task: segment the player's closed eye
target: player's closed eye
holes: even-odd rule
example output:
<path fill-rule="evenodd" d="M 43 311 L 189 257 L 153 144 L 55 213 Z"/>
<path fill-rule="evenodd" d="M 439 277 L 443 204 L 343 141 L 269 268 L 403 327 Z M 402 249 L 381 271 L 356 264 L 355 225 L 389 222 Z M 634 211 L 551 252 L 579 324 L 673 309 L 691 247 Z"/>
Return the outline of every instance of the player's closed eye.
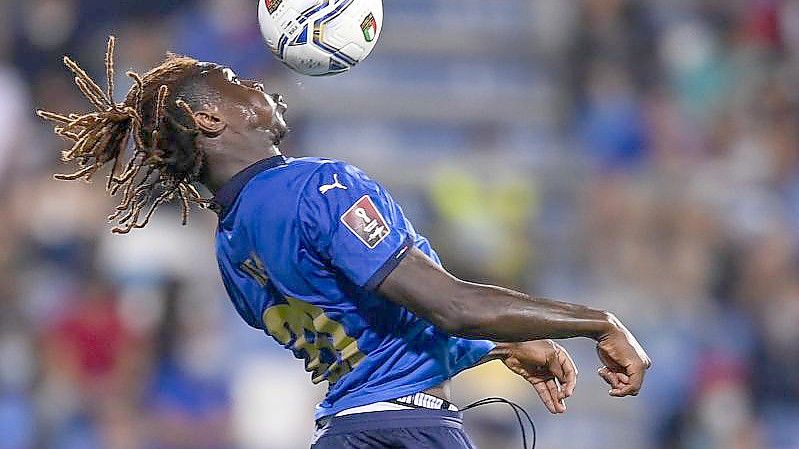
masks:
<path fill-rule="evenodd" d="M 232 69 L 228 68 L 224 68 L 223 73 L 226 79 L 230 82 L 234 84 L 241 85 L 241 82 L 238 76 Z"/>
<path fill-rule="evenodd" d="M 260 82 L 259 82 L 252 80 L 240 80 L 239 84 L 245 86 L 245 87 L 257 90 L 263 93 L 265 93 L 265 86 Z"/>

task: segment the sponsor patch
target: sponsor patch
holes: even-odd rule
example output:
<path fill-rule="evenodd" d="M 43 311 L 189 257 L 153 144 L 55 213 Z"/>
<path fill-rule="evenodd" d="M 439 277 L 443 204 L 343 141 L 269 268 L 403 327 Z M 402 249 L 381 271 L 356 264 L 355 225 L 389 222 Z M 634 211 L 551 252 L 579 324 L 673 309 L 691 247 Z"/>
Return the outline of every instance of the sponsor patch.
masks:
<path fill-rule="evenodd" d="M 377 33 L 377 23 L 375 18 L 372 13 L 369 13 L 362 23 L 361 26 L 365 40 L 368 42 L 372 42 L 375 38 Z"/>
<path fill-rule="evenodd" d="M 390 234 L 391 230 L 371 199 L 368 195 L 364 195 L 349 209 L 341 216 L 342 223 L 368 247 L 373 249 Z"/>
<path fill-rule="evenodd" d="M 269 14 L 273 14 L 278 8 L 282 3 L 283 0 L 264 0 L 265 2 L 266 7 Z"/>

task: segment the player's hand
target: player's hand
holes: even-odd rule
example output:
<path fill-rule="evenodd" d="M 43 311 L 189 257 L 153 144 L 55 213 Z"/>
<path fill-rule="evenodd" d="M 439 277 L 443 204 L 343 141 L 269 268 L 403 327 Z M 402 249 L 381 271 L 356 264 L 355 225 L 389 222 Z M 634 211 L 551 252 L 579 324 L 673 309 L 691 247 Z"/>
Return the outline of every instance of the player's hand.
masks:
<path fill-rule="evenodd" d="M 528 342 L 506 344 L 506 353 L 502 360 L 509 369 L 529 382 L 534 388 L 549 411 L 554 414 L 562 413 L 566 411 L 565 399 L 572 395 L 576 386 L 577 374 L 577 369 L 571 357 L 563 347 L 551 340 L 540 340 Z"/>
<path fill-rule="evenodd" d="M 598 374 L 611 386 L 609 394 L 616 397 L 634 396 L 638 394 L 642 386 L 646 370 L 650 368 L 652 362 L 637 340 L 615 316 L 610 315 L 611 330 L 599 338 L 597 344 L 597 352 L 600 360 L 604 365 L 598 370 Z"/>

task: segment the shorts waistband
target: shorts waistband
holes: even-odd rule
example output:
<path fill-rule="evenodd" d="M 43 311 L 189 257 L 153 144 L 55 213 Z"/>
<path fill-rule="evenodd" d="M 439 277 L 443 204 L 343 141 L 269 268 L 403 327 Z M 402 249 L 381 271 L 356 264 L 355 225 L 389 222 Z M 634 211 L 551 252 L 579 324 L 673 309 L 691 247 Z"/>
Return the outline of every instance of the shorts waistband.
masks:
<path fill-rule="evenodd" d="M 334 435 L 384 429 L 430 427 L 448 427 L 461 430 L 463 426 L 462 416 L 460 412 L 445 410 L 418 409 L 395 411 L 384 411 L 326 418 L 317 421 L 317 434 Z"/>
<path fill-rule="evenodd" d="M 402 397 L 391 400 L 378 402 L 361 406 L 350 408 L 341 411 L 332 416 L 338 417 L 356 414 L 386 411 L 417 409 L 447 410 L 456 412 L 460 410 L 453 404 L 443 399 L 424 393 L 418 393 L 411 395 Z"/>

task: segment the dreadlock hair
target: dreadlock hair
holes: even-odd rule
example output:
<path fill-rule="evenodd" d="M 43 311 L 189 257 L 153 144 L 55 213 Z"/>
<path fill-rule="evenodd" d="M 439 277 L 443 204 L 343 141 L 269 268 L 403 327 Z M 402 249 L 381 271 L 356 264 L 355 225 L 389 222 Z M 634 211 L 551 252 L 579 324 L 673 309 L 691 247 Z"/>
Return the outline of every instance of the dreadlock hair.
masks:
<path fill-rule="evenodd" d="M 108 220 L 115 225 L 112 232 L 122 234 L 145 227 L 158 206 L 179 198 L 183 225 L 187 224 L 191 202 L 207 208 L 209 201 L 200 195 L 193 183 L 199 180 L 205 156 L 197 147 L 196 139 L 200 132 L 193 116 L 192 105 L 219 98 L 219 94 L 203 82 L 196 82 L 204 67 L 196 59 L 170 54 L 163 63 L 142 76 L 130 71 L 126 74 L 135 81 L 122 103 L 114 103 L 114 57 L 115 37 L 109 36 L 105 60 L 107 87 L 102 90 L 77 63 L 65 55 L 64 63 L 75 76 L 75 83 L 95 110 L 82 114 L 72 113 L 68 115 L 38 110 L 37 115 L 55 124 L 54 132 L 72 143 L 71 147 L 62 151 L 62 161 L 77 163 L 78 170 L 70 174 L 56 174 L 55 178 L 61 180 L 91 180 L 103 166 L 111 166 L 105 188 L 111 196 L 120 195 L 120 202 Z"/>

